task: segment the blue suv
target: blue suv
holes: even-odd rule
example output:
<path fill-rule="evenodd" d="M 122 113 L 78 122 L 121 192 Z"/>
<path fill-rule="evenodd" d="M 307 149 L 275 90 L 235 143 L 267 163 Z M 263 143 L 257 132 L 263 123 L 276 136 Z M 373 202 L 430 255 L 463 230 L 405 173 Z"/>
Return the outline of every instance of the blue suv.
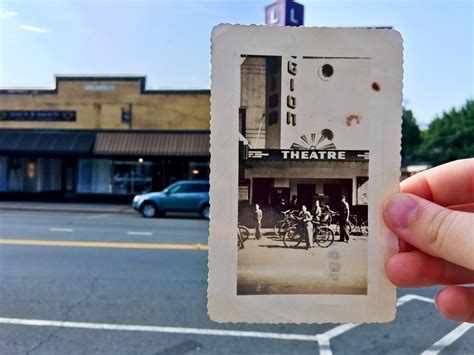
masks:
<path fill-rule="evenodd" d="M 157 216 L 162 216 L 167 212 L 198 212 L 204 219 L 209 219 L 209 181 L 205 180 L 190 180 L 188 181 L 179 181 L 172 184 L 160 192 L 153 192 L 135 196 L 133 200 L 133 208 L 138 211 L 146 218 L 151 218 Z"/>

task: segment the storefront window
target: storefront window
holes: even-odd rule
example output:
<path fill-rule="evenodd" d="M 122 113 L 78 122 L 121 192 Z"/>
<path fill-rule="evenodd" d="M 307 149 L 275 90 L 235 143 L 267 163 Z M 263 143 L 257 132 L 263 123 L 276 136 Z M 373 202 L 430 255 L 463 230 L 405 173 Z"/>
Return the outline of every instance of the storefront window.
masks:
<path fill-rule="evenodd" d="M 189 165 L 189 178 L 192 180 L 205 180 L 209 179 L 209 162 L 190 162 Z"/>
<path fill-rule="evenodd" d="M 368 177 L 357 177 L 356 181 L 357 187 L 357 205 L 368 205 Z"/>
<path fill-rule="evenodd" d="M 79 193 L 97 193 L 108 194 L 112 193 L 112 160 L 106 159 L 80 159 L 78 162 L 78 168 L 77 191 Z"/>
<path fill-rule="evenodd" d="M 92 193 L 111 194 L 126 195 L 146 193 L 151 191 L 152 185 L 152 163 L 140 159 L 136 161 L 114 161 L 110 159 L 80 159 L 78 165 L 78 174 L 77 193 Z"/>
<path fill-rule="evenodd" d="M 61 191 L 61 161 L 58 159 L 42 158 L 22 158 L 0 157 L 0 192 L 32 192 Z"/>
<path fill-rule="evenodd" d="M 127 162 L 115 161 L 113 164 L 113 169 L 114 173 L 113 178 L 113 194 L 138 194 L 150 192 L 152 187 L 152 177 L 151 173 L 152 163 L 141 160 L 134 162 Z"/>
<path fill-rule="evenodd" d="M 8 163 L 7 172 L 7 191 L 12 192 L 18 192 L 23 191 L 23 182 L 22 163 L 22 159 L 16 158 L 10 158 Z"/>

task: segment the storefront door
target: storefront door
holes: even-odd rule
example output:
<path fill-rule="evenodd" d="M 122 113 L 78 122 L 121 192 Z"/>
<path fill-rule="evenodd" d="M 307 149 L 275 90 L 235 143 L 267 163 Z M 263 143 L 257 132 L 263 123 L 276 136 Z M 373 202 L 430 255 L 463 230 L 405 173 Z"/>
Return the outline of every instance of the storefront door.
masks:
<path fill-rule="evenodd" d="M 313 197 L 315 193 L 315 184 L 298 184 L 297 187 L 297 195 L 299 203 L 300 206 L 304 205 L 311 211 L 312 209 Z"/>
<path fill-rule="evenodd" d="M 254 178 L 252 182 L 253 202 L 254 204 L 258 204 L 261 206 L 266 206 L 270 204 L 271 193 L 273 185 L 274 179 L 272 178 Z"/>

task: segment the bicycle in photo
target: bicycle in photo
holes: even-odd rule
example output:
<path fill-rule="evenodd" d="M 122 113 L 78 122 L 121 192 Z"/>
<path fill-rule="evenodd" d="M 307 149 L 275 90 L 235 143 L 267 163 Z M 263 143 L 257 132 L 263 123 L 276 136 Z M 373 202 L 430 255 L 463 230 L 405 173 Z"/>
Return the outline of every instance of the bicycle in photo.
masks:
<path fill-rule="evenodd" d="M 333 232 L 337 235 L 341 236 L 340 229 L 340 213 L 338 212 L 334 212 L 330 214 L 330 220 L 328 225 L 327 223 L 328 228 L 332 224 L 334 224 L 334 228 Z M 350 236 L 355 226 L 350 220 L 345 222 L 345 226 L 347 234 Z"/>
<path fill-rule="evenodd" d="M 282 237 L 285 233 L 288 228 L 295 225 L 296 223 L 296 215 L 300 212 L 295 210 L 291 211 L 292 210 L 288 210 L 281 213 L 284 215 L 284 218 L 276 222 L 273 228 L 274 232 L 274 234 L 280 237 Z"/>
<path fill-rule="evenodd" d="M 248 238 L 250 233 L 249 232 L 248 228 L 244 226 L 239 224 L 238 226 L 237 233 L 237 245 L 239 249 L 244 249 L 244 243 Z"/>
<path fill-rule="evenodd" d="M 289 228 L 288 229 L 283 236 L 283 242 L 286 247 L 290 248 L 294 248 L 298 247 L 301 242 L 307 243 L 307 239 L 306 232 L 303 221 L 299 221 L 296 225 Z M 320 247 L 325 248 L 329 247 L 334 241 L 334 232 L 328 227 L 322 225 L 316 221 L 310 221 L 313 225 L 313 236 L 312 234 L 313 242 L 315 243 Z"/>
<path fill-rule="evenodd" d="M 319 246 L 323 248 L 326 248 L 333 244 L 334 240 L 334 233 L 332 229 L 324 225 L 322 225 L 318 222 L 316 221 L 312 221 L 313 225 L 313 241 Z"/>
<path fill-rule="evenodd" d="M 246 226 L 239 224 L 238 227 L 239 231 L 241 235 L 241 237 L 244 242 L 249 238 L 250 232 L 248 228 Z"/>
<path fill-rule="evenodd" d="M 363 219 L 358 216 L 354 214 L 349 216 L 349 221 L 352 228 L 351 227 L 352 232 L 357 231 L 359 234 L 364 236 L 368 236 L 368 228 L 367 221 L 361 220 Z"/>

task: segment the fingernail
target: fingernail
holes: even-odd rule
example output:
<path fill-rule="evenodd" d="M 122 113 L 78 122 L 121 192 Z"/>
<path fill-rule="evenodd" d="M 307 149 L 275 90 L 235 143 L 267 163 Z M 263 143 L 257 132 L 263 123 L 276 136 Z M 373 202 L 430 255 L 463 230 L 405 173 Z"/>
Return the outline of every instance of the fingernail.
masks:
<path fill-rule="evenodd" d="M 408 226 L 415 212 L 417 206 L 417 202 L 412 198 L 408 195 L 404 194 L 397 194 L 388 199 L 385 205 L 384 214 L 389 220 L 392 226 L 399 228 L 404 228 Z"/>

